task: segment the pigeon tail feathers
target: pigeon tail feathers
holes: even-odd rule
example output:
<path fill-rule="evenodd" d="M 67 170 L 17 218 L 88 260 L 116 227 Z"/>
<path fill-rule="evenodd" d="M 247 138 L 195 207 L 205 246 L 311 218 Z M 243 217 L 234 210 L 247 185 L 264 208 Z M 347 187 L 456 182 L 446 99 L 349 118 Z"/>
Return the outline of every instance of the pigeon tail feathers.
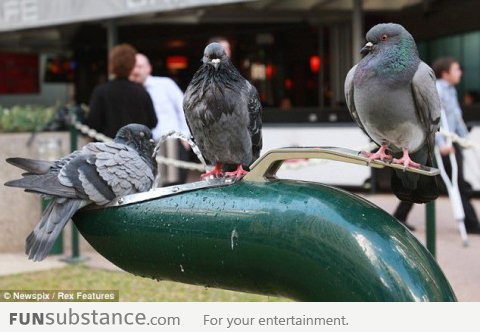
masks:
<path fill-rule="evenodd" d="M 39 222 L 31 233 L 27 238 L 26 243 L 26 250 L 25 252 L 32 261 L 41 261 L 47 256 L 53 246 L 54 242 L 61 232 L 66 224 L 75 213 L 79 209 L 87 204 L 86 202 L 79 199 L 68 199 L 60 203 L 58 199 L 54 199 L 46 208 Z"/>
<path fill-rule="evenodd" d="M 54 165 L 54 162 L 39 160 L 28 159 L 26 158 L 14 157 L 16 158 L 7 158 L 6 161 L 11 164 L 33 174 L 44 174 L 48 172 L 50 168 Z"/>
<path fill-rule="evenodd" d="M 392 171 L 391 182 L 391 187 L 394 194 L 401 200 L 419 204 L 423 203 L 427 203 L 436 199 L 439 195 L 439 191 L 437 181 L 437 176 L 432 177 L 406 172 L 397 169 Z M 425 144 L 420 150 L 412 154 L 411 153 L 412 160 L 416 161 L 423 165 L 431 167 L 433 166 L 433 160 L 431 155 L 429 152 L 429 144 Z"/>

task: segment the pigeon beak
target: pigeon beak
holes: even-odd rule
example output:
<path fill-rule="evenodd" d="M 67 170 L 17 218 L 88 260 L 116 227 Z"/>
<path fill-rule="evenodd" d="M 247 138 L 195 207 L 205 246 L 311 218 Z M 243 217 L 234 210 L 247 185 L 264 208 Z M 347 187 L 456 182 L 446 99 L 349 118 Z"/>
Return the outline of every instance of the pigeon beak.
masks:
<path fill-rule="evenodd" d="M 221 60 L 219 59 L 212 59 L 210 63 L 216 68 L 214 69 L 218 69 L 219 65 Z"/>
<path fill-rule="evenodd" d="M 369 53 L 372 49 L 374 45 L 372 42 L 367 42 L 363 48 L 362 48 L 360 53 L 363 55 L 365 55 Z"/>

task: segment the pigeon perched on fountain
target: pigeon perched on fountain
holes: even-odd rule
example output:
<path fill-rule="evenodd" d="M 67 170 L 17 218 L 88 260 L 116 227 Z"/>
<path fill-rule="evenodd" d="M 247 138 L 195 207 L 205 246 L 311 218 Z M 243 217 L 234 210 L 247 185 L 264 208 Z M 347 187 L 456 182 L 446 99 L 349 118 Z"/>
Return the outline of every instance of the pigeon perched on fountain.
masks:
<path fill-rule="evenodd" d="M 70 218 L 81 208 L 92 203 L 100 205 L 104 205 L 119 197 L 149 190 L 153 183 L 157 168 L 156 162 L 153 156 L 154 143 L 150 129 L 143 125 L 137 124 L 131 124 L 120 128 L 113 141 L 102 143 L 89 143 L 82 148 L 56 161 L 45 161 L 20 158 L 8 158 L 7 162 L 27 171 L 21 179 L 9 181 L 5 186 L 24 188 L 26 192 L 38 193 L 53 198 L 42 214 L 40 220 L 26 240 L 26 253 L 33 261 L 41 261 L 47 256 L 55 240 Z"/>
<path fill-rule="evenodd" d="M 246 174 L 249 165 L 258 158 L 262 145 L 262 136 L 261 129 L 262 125 L 261 114 L 262 109 L 256 88 L 242 76 L 234 66 L 219 43 L 211 43 L 204 50 L 203 63 L 192 79 L 186 91 L 184 99 L 184 110 L 188 126 L 196 143 L 204 156 L 210 163 L 215 164 L 214 169 L 202 175 L 202 177 L 217 176 L 223 175 L 223 166 L 235 164 L 236 171 L 226 172 L 225 176 L 238 178 Z"/>
<path fill-rule="evenodd" d="M 406 29 L 398 24 L 389 23 L 375 25 L 366 35 L 367 42 L 360 52 L 364 55 L 361 61 L 350 70 L 346 77 L 345 86 L 346 101 L 352 117 L 360 128 L 380 147 L 376 153 L 366 153 L 370 160 L 378 160 L 389 161 L 409 167 L 433 166 L 434 136 L 439 127 L 440 115 L 440 101 L 435 85 L 435 76 L 431 68 L 420 60 L 414 39 Z M 392 189 L 399 199 L 416 203 L 424 203 L 438 198 L 438 190 L 435 177 L 427 177 L 395 169 L 391 178 Z"/>

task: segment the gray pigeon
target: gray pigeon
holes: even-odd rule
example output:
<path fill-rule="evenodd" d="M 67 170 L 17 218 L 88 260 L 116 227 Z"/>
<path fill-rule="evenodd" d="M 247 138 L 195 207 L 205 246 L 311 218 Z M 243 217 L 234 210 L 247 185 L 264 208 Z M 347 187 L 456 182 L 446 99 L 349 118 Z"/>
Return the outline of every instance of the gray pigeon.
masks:
<path fill-rule="evenodd" d="M 56 161 L 44 161 L 21 158 L 10 158 L 6 161 L 28 172 L 23 174 L 23 178 L 5 183 L 6 186 L 25 188 L 27 192 L 39 193 L 53 198 L 51 202 L 44 211 L 39 222 L 26 240 L 26 253 L 33 261 L 41 261 L 47 256 L 55 240 L 68 221 L 78 209 L 92 203 L 100 205 L 105 205 L 115 198 L 126 195 L 149 190 L 153 183 L 157 168 L 155 160 L 152 156 L 154 144 L 150 130 L 146 126 L 138 124 L 131 124 L 121 128 L 113 141 L 104 143 L 89 143 L 82 148 Z"/>
<path fill-rule="evenodd" d="M 256 88 L 245 79 L 241 75 L 231 62 L 220 43 L 211 43 L 205 48 L 202 65 L 192 79 L 186 91 L 184 99 L 184 111 L 188 125 L 196 143 L 207 160 L 216 165 L 213 170 L 202 175 L 202 177 L 222 175 L 222 165 L 234 164 L 237 169 L 233 172 L 226 172 L 226 176 L 240 177 L 247 173 L 243 168 L 247 168 L 252 162 L 258 158 L 262 145 L 262 136 L 261 129 L 262 125 L 261 114 L 262 109 Z"/>
<path fill-rule="evenodd" d="M 352 117 L 358 125 L 380 148 L 377 152 L 369 155 L 370 160 L 381 159 L 411 167 L 433 166 L 434 136 L 439 127 L 440 113 L 440 102 L 435 84 L 435 76 L 431 68 L 420 60 L 414 39 L 408 31 L 399 24 L 388 23 L 375 25 L 366 35 L 367 42 L 360 52 L 364 55 L 361 61 L 350 70 L 346 77 L 345 86 L 346 101 Z M 425 203 L 438 197 L 438 190 L 435 177 L 428 177 L 396 170 L 392 174 L 392 189 L 399 199 L 416 203 Z M 392 152 L 393 156 L 389 155 L 387 151 Z"/>

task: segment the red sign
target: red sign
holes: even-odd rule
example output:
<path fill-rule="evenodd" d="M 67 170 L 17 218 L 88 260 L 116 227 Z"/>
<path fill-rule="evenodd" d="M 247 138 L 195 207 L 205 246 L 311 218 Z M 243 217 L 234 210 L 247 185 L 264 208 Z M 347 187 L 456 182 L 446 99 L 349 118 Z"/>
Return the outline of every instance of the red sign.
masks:
<path fill-rule="evenodd" d="M 0 52 L 0 94 L 24 94 L 39 93 L 39 62 L 38 55 L 34 54 L 12 53 L 6 53 Z"/>
<path fill-rule="evenodd" d="M 166 60 L 166 67 L 170 70 L 177 70 L 186 69 L 188 66 L 188 60 L 186 56 L 168 56 Z"/>

